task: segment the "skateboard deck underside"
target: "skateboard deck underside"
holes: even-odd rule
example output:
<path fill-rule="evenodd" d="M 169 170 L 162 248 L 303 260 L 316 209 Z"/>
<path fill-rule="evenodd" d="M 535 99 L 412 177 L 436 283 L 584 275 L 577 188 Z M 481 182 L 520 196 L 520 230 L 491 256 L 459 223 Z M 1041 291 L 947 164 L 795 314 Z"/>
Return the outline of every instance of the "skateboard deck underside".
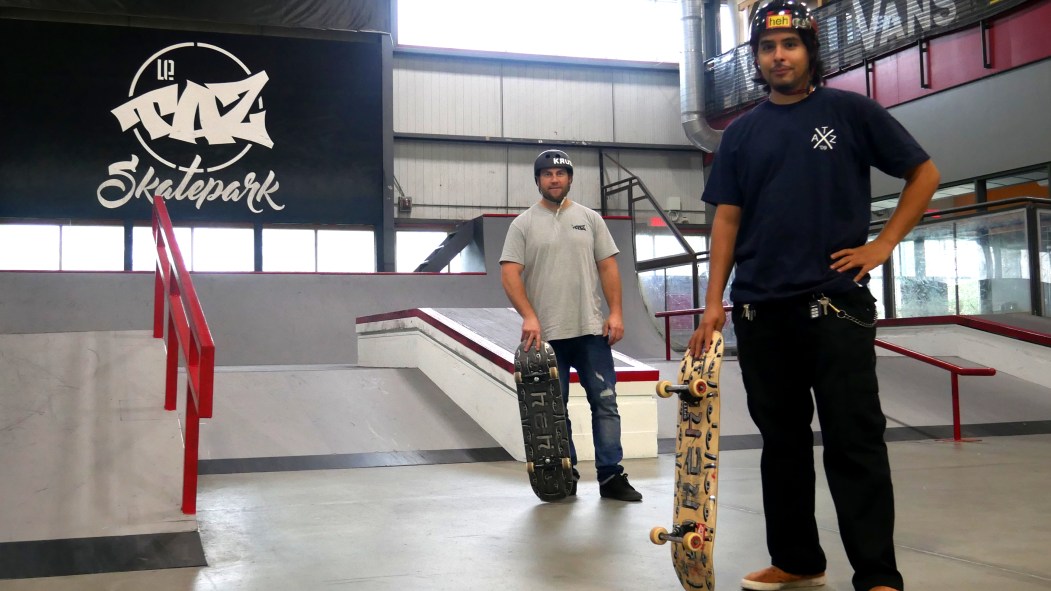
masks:
<path fill-rule="evenodd" d="M 527 466 L 530 483 L 537 497 L 545 501 L 560 500 L 573 493 L 576 485 L 571 468 L 569 438 L 566 409 L 557 375 L 557 367 L 554 353 L 549 344 L 543 343 L 539 350 L 535 347 L 523 353 L 520 345 L 515 354 L 515 373 Z"/>

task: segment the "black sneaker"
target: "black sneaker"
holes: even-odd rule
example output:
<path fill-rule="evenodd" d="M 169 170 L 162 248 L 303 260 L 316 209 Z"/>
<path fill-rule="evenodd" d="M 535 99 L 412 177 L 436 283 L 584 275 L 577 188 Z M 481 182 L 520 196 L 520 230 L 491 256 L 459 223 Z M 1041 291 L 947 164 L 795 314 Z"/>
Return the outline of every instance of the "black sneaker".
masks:
<path fill-rule="evenodd" d="M 569 484 L 568 493 L 569 496 L 575 496 L 577 491 L 577 483 L 580 479 L 580 475 L 576 467 L 572 468 L 573 481 Z"/>
<path fill-rule="evenodd" d="M 632 502 L 642 501 L 642 495 L 631 486 L 627 478 L 627 474 L 619 474 L 612 477 L 604 483 L 600 485 L 600 497 Z"/>

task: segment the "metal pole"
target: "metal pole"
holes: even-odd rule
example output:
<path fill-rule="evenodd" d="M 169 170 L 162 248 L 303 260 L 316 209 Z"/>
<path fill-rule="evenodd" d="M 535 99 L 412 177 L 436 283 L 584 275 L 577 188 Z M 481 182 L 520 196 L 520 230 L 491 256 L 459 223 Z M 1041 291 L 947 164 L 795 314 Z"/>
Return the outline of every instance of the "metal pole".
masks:
<path fill-rule="evenodd" d="M 954 372 L 951 372 L 951 385 L 952 395 L 953 417 L 954 441 L 958 442 L 962 441 L 961 434 L 961 425 L 959 399 L 959 385 L 958 374 Z"/>

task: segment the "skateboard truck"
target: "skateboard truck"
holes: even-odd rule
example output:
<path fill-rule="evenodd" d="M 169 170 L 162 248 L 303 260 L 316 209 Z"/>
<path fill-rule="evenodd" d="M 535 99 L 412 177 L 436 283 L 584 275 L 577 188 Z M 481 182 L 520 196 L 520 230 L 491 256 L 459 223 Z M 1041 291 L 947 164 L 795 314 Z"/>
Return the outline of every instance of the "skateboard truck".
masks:
<path fill-rule="evenodd" d="M 650 535 L 650 541 L 657 545 L 662 545 L 669 541 L 682 544 L 688 551 L 699 551 L 708 537 L 708 530 L 704 525 L 691 521 L 687 521 L 682 524 L 674 527 L 670 534 L 664 527 L 656 527 L 651 530 Z"/>
<path fill-rule="evenodd" d="M 706 381 L 700 378 L 692 380 L 689 384 L 676 384 L 664 379 L 658 383 L 656 389 L 657 395 L 663 398 L 667 398 L 677 392 L 681 398 L 686 398 L 687 393 L 694 398 L 703 398 L 708 388 Z"/>
<path fill-rule="evenodd" d="M 555 465 L 553 460 L 556 459 L 560 461 L 561 467 L 565 470 L 571 470 L 572 466 L 571 459 L 566 457 L 558 458 L 545 457 L 536 462 L 527 462 L 527 470 L 531 475 L 537 467 L 542 468 L 547 468 Z"/>
<path fill-rule="evenodd" d="M 536 384 L 546 377 L 557 381 L 559 376 L 557 367 L 551 367 L 547 372 L 533 373 L 528 373 L 524 375 L 519 370 L 514 373 L 515 382 L 521 384 L 529 380 Z"/>

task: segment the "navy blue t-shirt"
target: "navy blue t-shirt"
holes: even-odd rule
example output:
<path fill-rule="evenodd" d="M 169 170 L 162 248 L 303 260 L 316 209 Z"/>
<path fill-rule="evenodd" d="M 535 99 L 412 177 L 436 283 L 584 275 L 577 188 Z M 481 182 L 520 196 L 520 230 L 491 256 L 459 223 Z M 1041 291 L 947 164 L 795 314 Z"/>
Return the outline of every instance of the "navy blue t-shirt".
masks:
<path fill-rule="evenodd" d="M 735 205 L 743 209 L 734 251 L 735 273 L 730 299 L 739 303 L 754 303 L 815 292 L 838 293 L 852 289 L 857 268 L 841 272 L 830 269 L 832 253 L 845 248 L 859 247 L 867 242 L 871 207 L 870 166 L 899 178 L 930 157 L 903 127 L 879 103 L 855 93 L 820 87 L 803 100 L 787 106 L 765 101 L 731 123 L 724 134 L 702 197 L 706 203 Z"/>

